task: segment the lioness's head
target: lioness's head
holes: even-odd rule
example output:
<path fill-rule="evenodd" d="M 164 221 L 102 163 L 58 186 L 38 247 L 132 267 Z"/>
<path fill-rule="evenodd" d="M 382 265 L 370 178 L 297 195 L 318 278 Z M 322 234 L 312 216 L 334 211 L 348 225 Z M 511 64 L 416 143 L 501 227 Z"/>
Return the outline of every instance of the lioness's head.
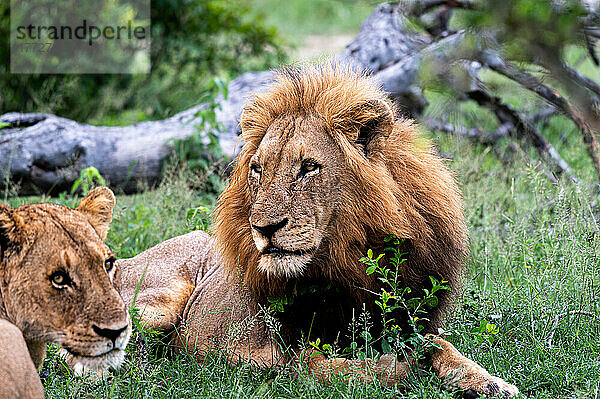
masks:
<path fill-rule="evenodd" d="M 26 205 L 13 209 L 0 203 L 0 317 L 5 318 L 20 328 L 26 341 L 44 343 L 54 342 L 60 344 L 70 357 L 72 362 L 86 368 L 95 369 L 118 366 L 122 361 L 131 330 L 130 319 L 125 305 L 118 292 L 120 279 L 114 255 L 104 242 L 109 226 L 115 201 L 113 193 L 107 187 L 100 187 L 91 191 L 81 202 L 77 209 L 51 204 Z"/>
<path fill-rule="evenodd" d="M 269 91 L 255 95 L 245 107 L 241 117 L 242 134 L 245 144 L 239 156 L 228 186 L 220 198 L 217 209 L 216 236 L 227 268 L 233 270 L 239 265 L 248 283 L 256 290 L 264 292 L 300 277 L 334 280 L 352 286 L 372 287 L 373 279 L 367 276 L 358 260 L 370 248 L 380 247 L 387 235 L 392 234 L 411 243 L 414 276 L 422 277 L 419 267 L 429 264 L 440 269 L 461 269 L 466 240 L 460 197 L 452 176 L 409 120 L 396 120 L 394 108 L 378 85 L 370 78 L 340 67 L 319 67 L 304 69 L 284 69 Z"/>

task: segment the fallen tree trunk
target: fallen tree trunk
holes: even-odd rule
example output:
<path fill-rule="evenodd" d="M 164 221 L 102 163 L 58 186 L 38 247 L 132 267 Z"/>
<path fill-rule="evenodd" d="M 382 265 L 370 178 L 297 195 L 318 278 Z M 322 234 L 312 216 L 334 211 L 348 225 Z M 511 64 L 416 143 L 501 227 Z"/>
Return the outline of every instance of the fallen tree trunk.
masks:
<path fill-rule="evenodd" d="M 196 114 L 207 105 L 201 104 L 164 120 L 143 122 L 126 127 L 101 127 L 84 124 L 49 114 L 31 114 L 9 113 L 1 116 L 0 121 L 9 126 L 0 131 L 0 186 L 17 185 L 19 194 L 53 194 L 68 190 L 84 168 L 94 165 L 113 189 L 127 193 L 136 192 L 142 183 L 149 186 L 157 182 L 161 175 L 163 163 L 172 151 L 173 145 L 172 140 L 185 138 L 197 132 L 195 125 L 200 122 Z M 230 84 L 231 92 L 227 100 L 220 99 L 221 108 L 218 112 L 219 121 L 229 127 L 219 139 L 226 155 L 233 155 L 237 138 L 236 124 L 240 114 L 242 105 L 249 93 L 272 78 L 271 72 L 247 73 Z"/>

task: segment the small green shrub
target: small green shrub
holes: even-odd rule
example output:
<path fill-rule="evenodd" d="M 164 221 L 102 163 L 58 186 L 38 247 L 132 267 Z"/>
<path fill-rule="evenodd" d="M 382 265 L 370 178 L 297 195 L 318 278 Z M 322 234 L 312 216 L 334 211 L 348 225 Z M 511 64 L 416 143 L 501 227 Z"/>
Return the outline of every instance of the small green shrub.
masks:
<path fill-rule="evenodd" d="M 325 343 L 318 337 L 312 341 L 308 341 L 308 346 L 327 356 L 347 356 L 364 360 L 368 358 L 378 359 L 381 354 L 391 354 L 406 356 L 409 352 L 411 358 L 417 360 L 433 349 L 439 346 L 423 333 L 428 311 L 438 305 L 438 299 L 436 295 L 440 291 L 450 289 L 446 281 L 439 281 L 430 275 L 431 289 L 423 289 L 422 296 L 416 296 L 409 287 L 404 287 L 401 275 L 403 265 L 407 258 L 401 248 L 403 240 L 389 235 L 385 240 L 386 246 L 383 253 L 376 256 L 370 248 L 367 252 L 367 256 L 358 260 L 367 266 L 366 274 L 375 276 L 384 286 L 378 294 L 375 303 L 381 312 L 382 336 L 373 336 L 371 332 L 373 325 L 371 317 L 365 306 L 357 319 L 353 318 L 349 328 L 351 342 L 349 347 L 338 349 L 334 343 Z M 284 312 L 286 306 L 293 304 L 294 296 L 286 296 L 279 298 L 269 298 L 269 307 L 272 311 Z M 403 327 L 405 317 L 409 328 Z M 376 348 L 381 347 L 381 353 Z"/>
<path fill-rule="evenodd" d="M 82 195 L 86 196 L 89 191 L 95 187 L 100 186 L 106 186 L 106 182 L 99 172 L 95 167 L 87 167 L 82 170 L 78 179 L 76 179 L 72 186 L 70 194 L 73 195 L 80 187 Z"/>
<path fill-rule="evenodd" d="M 201 206 L 200 207 L 192 208 L 188 209 L 186 215 L 186 219 L 188 227 L 187 231 L 193 231 L 198 230 L 207 231 L 210 224 L 210 220 L 211 212 L 207 207 Z"/>
<path fill-rule="evenodd" d="M 375 275 L 384 285 L 375 303 L 381 311 L 383 330 L 383 334 L 381 338 L 381 346 L 383 353 L 404 353 L 410 351 L 413 358 L 417 358 L 434 347 L 434 343 L 423 334 L 428 311 L 438 305 L 438 299 L 436 295 L 439 291 L 450 289 L 446 281 L 439 281 L 433 277 L 429 277 L 432 286 L 431 290 L 424 288 L 422 297 L 414 296 L 410 287 L 403 286 L 401 277 L 402 265 L 406 260 L 407 253 L 400 251 L 403 240 L 393 236 L 388 236 L 385 240 L 387 246 L 384 253 L 374 257 L 373 251 L 369 249 L 366 257 L 359 260 L 367 266 L 366 273 L 370 275 Z M 398 314 L 405 314 L 411 331 L 406 332 L 399 326 Z M 389 253 L 389 266 L 380 264 L 381 259 L 385 256 L 385 253 Z"/>

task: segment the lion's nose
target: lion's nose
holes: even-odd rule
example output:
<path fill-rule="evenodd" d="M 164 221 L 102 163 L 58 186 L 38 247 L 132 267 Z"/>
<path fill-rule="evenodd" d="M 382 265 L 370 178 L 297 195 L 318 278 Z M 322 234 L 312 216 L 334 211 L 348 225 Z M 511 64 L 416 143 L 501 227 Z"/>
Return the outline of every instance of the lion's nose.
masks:
<path fill-rule="evenodd" d="M 112 341 L 114 347 L 116 339 L 126 330 L 127 326 L 127 325 L 121 328 L 114 329 L 106 328 L 101 328 L 95 325 L 92 325 L 93 330 L 99 335 Z"/>
<path fill-rule="evenodd" d="M 254 229 L 266 238 L 269 239 L 273 236 L 275 232 L 281 229 L 285 226 L 286 226 L 288 222 L 288 218 L 285 218 L 279 222 L 271 224 L 266 225 L 264 226 L 252 225 L 253 230 Z"/>

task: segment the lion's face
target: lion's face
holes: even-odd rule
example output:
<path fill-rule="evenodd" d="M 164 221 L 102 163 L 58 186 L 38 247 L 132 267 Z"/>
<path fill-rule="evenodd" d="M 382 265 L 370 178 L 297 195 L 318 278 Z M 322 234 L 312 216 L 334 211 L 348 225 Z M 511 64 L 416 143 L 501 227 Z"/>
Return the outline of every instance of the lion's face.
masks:
<path fill-rule="evenodd" d="M 104 242 L 114 203 L 114 197 L 108 188 L 99 188 L 89 193 L 76 210 L 52 204 L 28 205 L 12 210 L 7 207 L 0 207 L 0 236 L 3 240 L 2 251 L 2 294 L 6 318 L 20 328 L 27 342 L 59 343 L 74 363 L 89 369 L 98 369 L 120 365 L 132 328 L 126 307 L 117 291 L 120 277 L 113 254 Z"/>
<path fill-rule="evenodd" d="M 250 222 L 253 240 L 260 254 L 258 269 L 268 275 L 283 277 L 294 277 L 301 274 L 309 263 L 322 252 L 326 241 L 326 231 L 340 202 L 341 191 L 337 189 L 344 174 L 341 153 L 326 129 L 325 123 L 317 116 L 288 115 L 276 119 L 269 127 L 256 152 L 250 159 L 248 177 L 251 196 Z"/>

